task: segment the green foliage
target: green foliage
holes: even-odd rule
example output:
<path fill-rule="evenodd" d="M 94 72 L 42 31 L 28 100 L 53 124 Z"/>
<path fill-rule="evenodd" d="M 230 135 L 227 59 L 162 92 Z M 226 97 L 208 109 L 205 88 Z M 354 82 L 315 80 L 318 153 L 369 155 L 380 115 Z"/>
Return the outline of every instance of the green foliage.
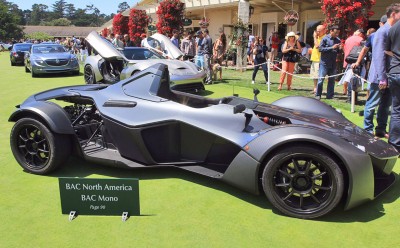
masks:
<path fill-rule="evenodd" d="M 10 40 L 13 38 L 18 39 L 22 37 L 22 29 L 17 24 L 21 21 L 20 20 L 19 16 L 14 14 L 9 11 L 13 9 L 9 2 L 3 1 L 1 2 L 0 3 L 0 40 L 1 40 L 5 41 Z"/>
<path fill-rule="evenodd" d="M 123 2 L 118 5 L 118 11 L 116 12 L 121 13 L 130 8 L 129 4 L 127 2 Z"/>
<path fill-rule="evenodd" d="M 62 18 L 66 15 L 64 13 L 66 9 L 66 4 L 67 4 L 65 0 L 58 0 L 52 5 L 54 16 L 54 18 Z"/>
<path fill-rule="evenodd" d="M 60 19 L 56 19 L 48 22 L 47 21 L 45 25 L 48 26 L 70 26 L 72 22 L 66 18 L 58 18 Z"/>
<path fill-rule="evenodd" d="M 36 40 L 47 40 L 54 39 L 54 37 L 47 34 L 48 33 L 40 32 L 36 32 L 29 34 L 25 35 L 25 38 Z"/>

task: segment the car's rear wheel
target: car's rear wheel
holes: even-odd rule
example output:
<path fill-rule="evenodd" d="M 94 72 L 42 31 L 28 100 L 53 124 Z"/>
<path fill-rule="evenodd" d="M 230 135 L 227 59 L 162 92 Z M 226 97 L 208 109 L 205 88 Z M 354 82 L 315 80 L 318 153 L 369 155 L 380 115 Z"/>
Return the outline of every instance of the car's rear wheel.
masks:
<path fill-rule="evenodd" d="M 301 146 L 293 146 L 287 147 L 275 153 L 265 166 L 262 177 L 262 184 L 265 194 L 272 205 L 285 214 L 293 217 L 309 219 L 320 217 L 332 211 L 339 203 L 342 197 L 344 189 L 344 181 L 343 174 L 339 166 L 329 153 L 323 150 L 315 148 L 314 146 L 303 145 Z"/>
<path fill-rule="evenodd" d="M 63 135 L 51 132 L 45 125 L 36 119 L 28 118 L 24 118 L 17 121 L 11 131 L 10 142 L 11 149 L 15 158 L 22 168 L 34 174 L 46 174 L 52 171 L 66 161 L 71 151 L 71 145 L 69 137 L 67 135 Z"/>
<path fill-rule="evenodd" d="M 86 84 L 95 84 L 96 82 L 95 74 L 93 69 L 90 65 L 86 65 L 84 69 L 84 79 Z"/>

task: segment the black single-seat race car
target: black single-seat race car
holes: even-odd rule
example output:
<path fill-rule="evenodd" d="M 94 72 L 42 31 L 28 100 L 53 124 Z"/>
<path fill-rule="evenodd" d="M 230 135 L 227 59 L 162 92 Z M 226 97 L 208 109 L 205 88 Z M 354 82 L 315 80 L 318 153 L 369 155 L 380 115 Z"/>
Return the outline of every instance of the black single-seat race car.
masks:
<path fill-rule="evenodd" d="M 395 177 L 392 171 L 399 154 L 392 146 L 374 137 L 352 123 L 330 106 L 311 98 L 301 97 L 285 97 L 271 104 L 258 102 L 256 93 L 253 100 L 232 96 L 216 99 L 170 90 L 168 66 L 157 64 L 138 74 L 112 85 L 87 85 L 64 87 L 46 91 L 31 96 L 10 116 L 9 121 L 15 122 L 10 138 L 12 151 L 17 161 L 26 171 L 36 174 L 47 174 L 65 162 L 72 151 L 90 161 L 124 167 L 173 166 L 220 180 L 255 194 L 265 193 L 271 204 L 286 215 L 301 218 L 317 218 L 330 212 L 342 202 L 346 210 L 373 199 L 394 183 Z M 61 107 L 53 100 L 60 100 L 70 103 Z"/>

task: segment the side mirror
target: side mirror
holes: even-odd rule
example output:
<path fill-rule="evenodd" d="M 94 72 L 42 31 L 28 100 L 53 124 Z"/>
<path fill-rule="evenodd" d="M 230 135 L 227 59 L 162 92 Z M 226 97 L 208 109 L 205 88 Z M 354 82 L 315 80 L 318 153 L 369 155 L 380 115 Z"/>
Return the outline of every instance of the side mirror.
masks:
<path fill-rule="evenodd" d="M 243 104 L 239 104 L 235 106 L 233 110 L 233 112 L 234 114 L 241 113 L 246 109 L 246 106 Z"/>

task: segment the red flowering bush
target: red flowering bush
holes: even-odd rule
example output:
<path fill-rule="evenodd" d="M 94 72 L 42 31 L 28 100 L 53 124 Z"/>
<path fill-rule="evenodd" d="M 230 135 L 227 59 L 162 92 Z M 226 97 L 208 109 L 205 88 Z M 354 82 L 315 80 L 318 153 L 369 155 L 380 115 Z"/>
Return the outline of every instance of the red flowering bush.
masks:
<path fill-rule="evenodd" d="M 338 25 L 341 31 L 340 36 L 344 39 L 353 34 L 354 31 L 361 28 L 365 28 L 367 26 L 369 17 L 370 17 L 375 13 L 371 9 L 371 7 L 376 4 L 376 0 L 321 0 L 322 7 L 321 8 L 326 17 L 325 20 L 325 24 L 329 26 L 332 25 Z"/>
<path fill-rule="evenodd" d="M 113 31 L 116 35 L 117 34 L 123 35 L 128 33 L 128 21 L 129 21 L 128 17 L 124 16 L 120 13 L 119 13 L 114 16 L 112 24 L 113 26 Z"/>
<path fill-rule="evenodd" d="M 129 29 L 129 33 L 131 41 L 133 42 L 135 46 L 140 46 L 141 39 L 140 38 L 141 34 L 146 33 L 146 29 L 149 24 L 150 20 L 149 16 L 147 15 L 145 10 L 140 10 L 132 8 L 130 12 L 129 19 L 129 25 L 128 23 Z"/>
<path fill-rule="evenodd" d="M 108 36 L 109 30 L 108 28 L 104 28 L 101 32 L 101 35 L 106 38 Z"/>
<path fill-rule="evenodd" d="M 158 17 L 158 21 L 156 25 L 158 32 L 167 36 L 171 36 L 173 30 L 183 31 L 183 14 L 185 7 L 184 3 L 178 0 L 163 0 L 159 5 L 156 13 Z"/>

